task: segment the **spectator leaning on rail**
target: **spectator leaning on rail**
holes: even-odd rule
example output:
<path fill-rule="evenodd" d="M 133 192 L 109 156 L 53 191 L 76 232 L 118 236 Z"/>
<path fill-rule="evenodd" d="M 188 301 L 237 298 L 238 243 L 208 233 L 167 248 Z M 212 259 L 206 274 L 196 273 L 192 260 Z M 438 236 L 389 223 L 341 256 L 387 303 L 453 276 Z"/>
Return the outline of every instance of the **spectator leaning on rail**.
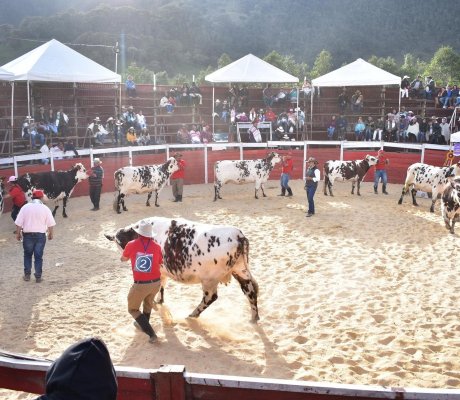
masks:
<path fill-rule="evenodd" d="M 93 400 L 97 399 L 112 400 L 116 400 L 117 396 L 117 380 L 115 371 L 110 356 L 108 349 L 102 339 L 96 338 L 88 338 L 80 341 L 72 345 L 65 350 L 59 358 L 54 361 L 48 369 L 45 379 L 46 387 L 46 393 L 34 400 Z"/>

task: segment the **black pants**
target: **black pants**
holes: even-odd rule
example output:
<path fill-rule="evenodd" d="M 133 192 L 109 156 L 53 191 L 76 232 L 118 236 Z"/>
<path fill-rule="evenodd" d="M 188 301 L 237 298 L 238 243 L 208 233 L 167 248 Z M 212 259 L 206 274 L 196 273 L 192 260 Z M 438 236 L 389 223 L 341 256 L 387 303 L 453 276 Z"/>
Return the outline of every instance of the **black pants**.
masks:
<path fill-rule="evenodd" d="M 96 185 L 94 186 L 90 186 L 90 198 L 92 203 L 95 208 L 99 208 L 99 204 L 100 200 L 102 185 Z"/>
<path fill-rule="evenodd" d="M 15 221 L 18 214 L 21 208 L 21 207 L 18 206 L 13 204 L 11 212 L 11 216 L 13 220 L 14 221 Z"/>

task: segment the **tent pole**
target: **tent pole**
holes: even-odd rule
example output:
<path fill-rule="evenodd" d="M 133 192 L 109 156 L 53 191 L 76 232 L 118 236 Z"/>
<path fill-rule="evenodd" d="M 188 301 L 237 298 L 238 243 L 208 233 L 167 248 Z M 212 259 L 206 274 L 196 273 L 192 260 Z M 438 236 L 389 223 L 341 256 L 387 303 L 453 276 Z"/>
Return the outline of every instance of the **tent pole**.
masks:
<path fill-rule="evenodd" d="M 30 102 L 30 82 L 31 81 L 27 80 L 27 91 L 28 107 L 28 116 L 31 117 Z"/>
<path fill-rule="evenodd" d="M 212 122 L 212 133 L 215 133 L 215 121 L 214 116 L 215 108 L 215 86 L 213 82 L 212 100 L 212 116 L 211 114 Z"/>
<path fill-rule="evenodd" d="M 399 90 L 398 94 L 399 98 L 398 107 L 398 114 L 400 113 L 401 107 L 401 83 L 399 86 Z"/>
<path fill-rule="evenodd" d="M 313 106 L 314 90 L 314 86 L 311 86 L 311 96 L 310 103 L 311 107 L 310 120 L 310 136 L 311 140 L 313 138 L 312 134 L 313 122 Z"/>
<path fill-rule="evenodd" d="M 11 83 L 12 88 L 11 99 L 11 113 L 10 132 L 10 154 L 13 154 L 14 152 L 13 144 L 14 126 L 14 92 L 15 84 L 13 80 Z"/>

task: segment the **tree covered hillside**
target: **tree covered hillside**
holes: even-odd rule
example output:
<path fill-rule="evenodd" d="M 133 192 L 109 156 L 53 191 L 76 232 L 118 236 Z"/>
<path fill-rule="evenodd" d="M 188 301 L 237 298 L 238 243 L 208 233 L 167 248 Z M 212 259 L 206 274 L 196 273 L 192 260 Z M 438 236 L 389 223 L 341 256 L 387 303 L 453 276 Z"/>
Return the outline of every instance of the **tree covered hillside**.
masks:
<path fill-rule="evenodd" d="M 285 1 L 263 0 L 229 0 L 224 2 L 215 0 L 171 0 L 167 2 L 156 0 L 105 0 L 106 4 L 98 0 L 42 0 L 22 0 L 18 2 L 4 2 L 0 16 L 0 66 L 52 38 L 67 44 L 97 44 L 109 47 L 94 47 L 72 46 L 77 50 L 109 68 L 114 70 L 114 53 L 112 47 L 118 41 L 121 46 L 119 73 L 133 63 L 151 71 L 166 71 L 169 76 L 179 73 L 193 73 L 209 66 L 216 67 L 220 56 L 225 53 L 232 61 L 251 52 L 261 58 L 273 51 L 293 58 L 298 63 L 305 63 L 311 67 L 320 52 L 325 49 L 332 55 L 333 68 L 361 57 L 368 60 L 372 56 L 393 58 L 402 64 L 405 54 L 410 53 L 414 58 L 429 61 L 440 46 L 451 46 L 457 53 L 460 49 L 454 22 L 460 11 L 460 0 L 289 0 Z"/>

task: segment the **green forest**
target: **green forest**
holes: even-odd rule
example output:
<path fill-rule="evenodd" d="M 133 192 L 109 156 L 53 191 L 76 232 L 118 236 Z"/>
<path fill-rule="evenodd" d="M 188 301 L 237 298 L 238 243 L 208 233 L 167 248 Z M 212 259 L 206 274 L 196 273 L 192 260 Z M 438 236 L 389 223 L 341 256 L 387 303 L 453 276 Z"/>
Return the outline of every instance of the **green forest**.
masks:
<path fill-rule="evenodd" d="M 362 58 L 397 75 L 432 75 L 439 84 L 456 83 L 460 82 L 460 41 L 454 21 L 460 10 L 460 0 L 300 0 L 272 1 L 229 0 L 225 2 L 213 0 L 171 0 L 167 2 L 156 0 L 77 0 L 22 0 L 18 2 L 4 2 L 0 16 L 0 66 L 47 41 L 54 38 L 107 67 L 125 76 L 130 72 L 138 83 L 152 83 L 152 75 L 156 73 L 158 83 L 177 83 L 191 80 L 192 73 L 202 84 L 205 75 L 249 53 L 256 55 L 298 77 L 314 78 L 357 59 Z"/>

